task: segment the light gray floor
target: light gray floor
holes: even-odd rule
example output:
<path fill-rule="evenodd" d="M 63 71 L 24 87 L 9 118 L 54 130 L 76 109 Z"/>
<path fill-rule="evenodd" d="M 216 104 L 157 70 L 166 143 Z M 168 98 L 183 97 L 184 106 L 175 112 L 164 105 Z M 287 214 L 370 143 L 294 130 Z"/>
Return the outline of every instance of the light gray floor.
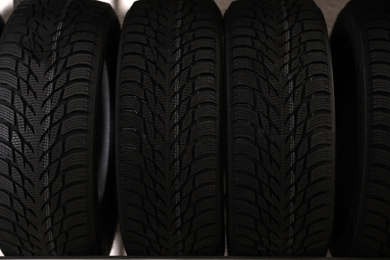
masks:
<path fill-rule="evenodd" d="M 335 21 L 339 12 L 345 5 L 349 0 L 314 0 L 319 7 L 320 7 L 324 14 L 328 29 L 329 34 L 333 27 Z M 127 11 L 135 0 L 99 0 L 105 2 L 110 3 L 116 11 L 122 22 Z M 7 18 L 8 19 L 12 12 L 14 5 L 14 0 L 0 0 L 0 14 L 6 22 Z M 120 235 L 118 231 L 111 254 L 112 255 L 119 256 L 125 254 L 121 241 Z M 215 0 L 215 1 L 221 10 L 222 13 L 224 13 L 230 4 L 234 0 Z M 4 256 L 3 255 L 0 249 L 0 256 Z M 20 2 L 20 0 L 16 0 L 15 2 Z"/>

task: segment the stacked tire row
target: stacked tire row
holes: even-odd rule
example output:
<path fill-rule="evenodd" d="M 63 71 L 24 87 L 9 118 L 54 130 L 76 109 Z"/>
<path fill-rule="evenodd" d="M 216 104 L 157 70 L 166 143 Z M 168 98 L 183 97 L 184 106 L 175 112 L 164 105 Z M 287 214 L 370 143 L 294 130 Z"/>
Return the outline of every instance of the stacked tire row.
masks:
<path fill-rule="evenodd" d="M 222 256 L 227 236 L 227 254 L 237 256 L 325 256 L 329 249 L 333 256 L 390 257 L 390 91 L 390 3 L 380 0 L 352 0 L 340 14 L 329 41 L 322 13 L 312 0 L 239 0 L 231 4 L 222 21 L 221 13 L 212 0 L 139 0 L 127 13 L 121 32 L 118 19 L 110 5 L 92 0 L 24 0 L 15 10 L 5 27 L 0 40 L 0 248 L 5 255 L 108 255 L 118 220 L 127 254 L 133 256 Z"/>

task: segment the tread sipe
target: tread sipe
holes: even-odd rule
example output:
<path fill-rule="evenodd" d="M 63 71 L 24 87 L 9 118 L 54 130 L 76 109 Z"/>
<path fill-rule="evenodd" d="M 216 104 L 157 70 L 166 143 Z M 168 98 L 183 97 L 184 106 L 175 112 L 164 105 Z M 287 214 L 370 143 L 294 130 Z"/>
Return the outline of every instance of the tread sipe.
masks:
<path fill-rule="evenodd" d="M 114 11 L 108 4 L 86 0 L 26 0 L 20 3 L 10 18 L 0 40 L 0 248 L 6 256 L 57 255 L 90 255 L 107 254 L 111 246 L 117 219 L 114 187 L 115 183 L 115 173 L 109 171 L 114 143 L 112 124 L 113 110 L 112 103 L 115 77 L 116 57 L 120 26 Z"/>
<path fill-rule="evenodd" d="M 333 186 L 335 129 L 332 69 L 327 32 L 322 14 L 312 0 L 240 0 L 232 3 L 225 16 L 226 68 L 228 90 L 228 161 L 227 190 L 228 198 L 227 233 L 229 255 L 252 256 L 325 256 L 331 233 L 333 209 Z"/>
<path fill-rule="evenodd" d="M 143 0 L 135 2 L 127 15 L 124 22 L 120 48 L 117 87 L 117 156 L 120 215 L 123 240 L 128 255 L 223 255 L 224 244 L 223 227 L 222 180 L 220 166 L 220 115 L 221 31 L 221 14 L 214 2 L 209 0 Z"/>
<path fill-rule="evenodd" d="M 390 257 L 390 106 L 390 5 L 389 1 L 373 0 L 352 0 L 342 11 L 337 19 L 331 38 L 331 42 L 334 65 L 338 139 L 337 146 L 336 208 L 334 232 L 331 245 L 331 254 L 337 256 L 376 257 Z"/>

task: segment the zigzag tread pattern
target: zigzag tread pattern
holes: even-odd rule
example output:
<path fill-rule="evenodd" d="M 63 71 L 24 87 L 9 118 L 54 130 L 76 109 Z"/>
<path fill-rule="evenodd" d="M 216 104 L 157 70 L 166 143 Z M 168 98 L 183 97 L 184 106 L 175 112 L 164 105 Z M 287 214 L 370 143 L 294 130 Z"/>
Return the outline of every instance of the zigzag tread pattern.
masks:
<path fill-rule="evenodd" d="M 0 45 L 0 211 L 0 247 L 5 255 L 50 255 L 91 254 L 88 224 L 93 222 L 88 215 L 88 183 L 92 181 L 89 176 L 88 153 L 90 129 L 91 86 L 95 84 L 92 80 L 92 65 L 96 60 L 95 45 L 98 40 L 97 29 L 98 23 L 96 17 L 101 17 L 106 8 L 87 1 L 62 0 L 58 1 L 34 0 L 25 0 L 17 7 L 7 24 Z"/>
<path fill-rule="evenodd" d="M 228 180 L 228 255 L 301 256 L 325 255 L 330 234 L 333 204 L 332 199 L 334 128 L 334 108 L 330 60 L 329 56 L 326 29 L 321 13 L 312 1 L 307 0 L 291 1 L 263 1 L 242 0 L 233 3 L 225 15 L 225 28 L 229 115 L 228 120 L 229 159 Z"/>
<path fill-rule="evenodd" d="M 135 3 L 126 16 L 120 45 L 122 61 L 119 67 L 118 95 L 119 99 L 117 148 L 119 173 L 118 182 L 122 234 L 126 250 L 129 255 L 217 255 L 223 252 L 221 189 L 221 182 L 219 160 L 219 118 L 221 15 L 213 2 L 208 0 L 194 1 L 172 1 L 142 0 Z"/>

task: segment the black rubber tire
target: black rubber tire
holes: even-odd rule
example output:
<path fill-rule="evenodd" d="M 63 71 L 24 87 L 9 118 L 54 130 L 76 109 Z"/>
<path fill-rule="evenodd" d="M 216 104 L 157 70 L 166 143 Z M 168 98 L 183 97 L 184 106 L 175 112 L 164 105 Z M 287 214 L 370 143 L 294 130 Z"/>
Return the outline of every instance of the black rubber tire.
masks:
<path fill-rule="evenodd" d="M 334 176 L 335 116 L 332 71 L 329 43 L 325 23 L 321 12 L 311 0 L 242 0 L 232 3 L 225 16 L 226 69 L 228 90 L 228 143 L 229 147 L 227 180 L 228 210 L 227 230 L 229 255 L 249 256 L 325 256 L 328 248 L 333 218 Z"/>
<path fill-rule="evenodd" d="M 334 27 L 331 38 L 331 42 L 334 65 L 338 141 L 337 142 L 337 161 L 335 226 L 331 246 L 332 255 L 340 256 L 390 257 L 390 107 L 390 34 L 390 2 L 381 0 L 359 1 L 352 0 L 341 12 Z"/>
<path fill-rule="evenodd" d="M 119 41 L 120 25 L 114 12 L 108 4 L 86 0 L 26 0 L 20 3 L 8 21 L 0 41 L 0 245 L 4 255 L 97 255 L 109 253 L 117 223 L 115 181 L 115 174 L 112 169 L 114 145 L 113 127 L 117 49 Z"/>
<path fill-rule="evenodd" d="M 0 17 L 0 37 L 1 35 L 1 34 L 4 28 L 4 22 L 1 16 Z"/>
<path fill-rule="evenodd" d="M 220 95 L 221 75 L 221 14 L 214 2 L 209 0 L 143 0 L 135 2 L 127 14 L 124 22 L 120 45 L 117 87 L 117 153 L 119 204 L 123 242 L 128 255 L 222 255 L 224 248 L 222 182 L 220 155 Z"/>

